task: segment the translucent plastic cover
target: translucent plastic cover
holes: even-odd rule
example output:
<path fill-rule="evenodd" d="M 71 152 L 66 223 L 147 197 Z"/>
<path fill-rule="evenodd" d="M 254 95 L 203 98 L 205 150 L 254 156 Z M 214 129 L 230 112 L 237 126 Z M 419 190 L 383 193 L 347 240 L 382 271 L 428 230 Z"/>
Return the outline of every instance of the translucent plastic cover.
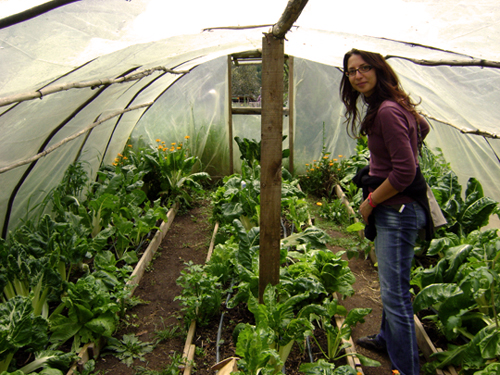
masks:
<path fill-rule="evenodd" d="M 78 158 L 87 162 L 89 170 L 95 173 L 102 163 L 109 163 L 129 140 L 153 141 L 158 138 L 176 142 L 189 135 L 192 149 L 203 161 L 204 168 L 214 176 L 229 172 L 229 142 L 235 142 L 229 139 L 227 87 L 227 55 L 261 48 L 263 33 L 276 23 L 287 5 L 287 0 L 256 0 L 239 7 L 229 0 L 171 2 L 164 0 L 90 0 L 73 2 L 35 15 L 23 12 L 39 5 L 51 6 L 51 1 L 1 0 L 0 6 L 0 168 L 9 168 L 0 174 L 0 227 L 14 227 L 29 207 L 34 207 L 60 180 L 68 164 Z M 319 157 L 323 147 L 334 156 L 350 156 L 355 142 L 347 136 L 338 92 L 343 54 L 353 47 L 378 52 L 385 56 L 401 78 L 404 87 L 416 100 L 421 99 L 421 110 L 433 127 L 426 141 L 431 148 L 440 148 L 464 185 L 470 177 L 478 178 L 488 196 L 500 201 L 499 167 L 500 67 L 500 9 L 496 1 L 412 1 L 396 0 L 341 2 L 315 0 L 308 3 L 294 27 L 286 36 L 285 52 L 295 58 L 294 77 L 294 162 L 297 174 L 303 172 L 306 164 Z M 260 116 L 233 116 L 233 135 L 260 138 Z M 111 84 L 99 84 L 149 70 L 142 78 Z M 56 150 L 35 161 L 26 160 L 62 142 Z M 106 121 L 91 130 L 83 130 L 108 116 Z M 289 122 L 284 117 L 284 134 L 289 135 Z M 233 27 L 265 25 L 247 30 Z M 54 93 L 42 94 L 50 88 L 61 88 Z M 456 66 L 482 62 L 483 66 Z M 82 136 L 64 142 L 79 131 Z M 233 160 L 238 168 L 238 157 L 236 153 Z"/>

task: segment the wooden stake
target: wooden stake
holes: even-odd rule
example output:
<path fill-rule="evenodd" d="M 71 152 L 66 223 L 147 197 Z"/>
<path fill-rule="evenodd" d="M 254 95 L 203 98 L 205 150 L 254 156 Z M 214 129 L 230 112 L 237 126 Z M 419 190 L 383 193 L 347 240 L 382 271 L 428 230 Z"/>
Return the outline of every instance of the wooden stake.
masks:
<path fill-rule="evenodd" d="M 262 298 L 265 288 L 270 283 L 275 286 L 279 281 L 280 237 L 281 191 L 282 144 L 283 122 L 283 85 L 284 63 L 284 39 L 278 39 L 269 34 L 265 34 L 263 38 L 262 93 L 261 140 L 261 188 L 260 241 L 259 302 L 263 303 Z"/>

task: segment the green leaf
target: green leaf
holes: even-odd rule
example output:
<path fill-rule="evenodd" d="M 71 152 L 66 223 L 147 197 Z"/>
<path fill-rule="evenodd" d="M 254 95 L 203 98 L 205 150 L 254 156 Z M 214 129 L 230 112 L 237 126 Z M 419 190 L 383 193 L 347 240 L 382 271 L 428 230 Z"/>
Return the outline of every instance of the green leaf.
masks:
<path fill-rule="evenodd" d="M 419 292 L 416 297 L 413 303 L 413 307 L 415 314 L 419 311 L 434 305 L 438 303 L 442 302 L 447 299 L 464 293 L 457 285 L 453 284 L 441 283 L 443 284 L 433 284 L 426 287 Z"/>

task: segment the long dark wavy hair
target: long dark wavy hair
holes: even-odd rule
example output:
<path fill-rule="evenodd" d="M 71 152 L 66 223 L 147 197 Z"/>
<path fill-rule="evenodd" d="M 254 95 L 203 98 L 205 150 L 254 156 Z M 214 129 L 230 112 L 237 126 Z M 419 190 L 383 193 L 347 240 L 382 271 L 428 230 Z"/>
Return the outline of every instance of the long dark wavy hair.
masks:
<path fill-rule="evenodd" d="M 410 97 L 404 91 L 396 74 L 381 54 L 353 49 L 345 54 L 343 62 L 343 69 L 346 73 L 348 69 L 348 60 L 353 55 L 359 55 L 366 63 L 374 68 L 376 73 L 377 81 L 373 94 L 364 98 L 369 107 L 363 120 L 358 121 L 360 114 L 357 105 L 358 98 L 361 94 L 353 88 L 347 76 L 344 73 L 340 85 L 340 96 L 346 108 L 345 114 L 348 134 L 354 137 L 363 136 L 369 134 L 380 106 L 385 100 L 390 100 L 400 104 L 404 108 L 410 112 L 417 120 L 418 116 L 415 107 L 419 104 L 412 101 Z"/>

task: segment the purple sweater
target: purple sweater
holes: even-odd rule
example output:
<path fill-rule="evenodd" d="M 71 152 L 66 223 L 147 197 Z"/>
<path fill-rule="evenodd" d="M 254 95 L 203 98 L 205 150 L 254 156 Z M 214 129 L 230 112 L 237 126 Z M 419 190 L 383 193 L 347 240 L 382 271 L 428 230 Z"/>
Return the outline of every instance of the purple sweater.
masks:
<path fill-rule="evenodd" d="M 392 101 L 384 101 L 379 108 L 374 123 L 368 136 L 368 147 L 370 151 L 370 175 L 377 177 L 388 178 L 393 187 L 401 192 L 413 182 L 418 164 L 417 129 L 417 124 L 413 115 L 398 104 Z M 384 204 L 393 204 L 406 203 L 412 200 L 407 197 L 398 194 L 382 203 Z M 423 140 L 429 132 L 430 128 L 426 120 L 420 116 L 420 128 Z"/>

